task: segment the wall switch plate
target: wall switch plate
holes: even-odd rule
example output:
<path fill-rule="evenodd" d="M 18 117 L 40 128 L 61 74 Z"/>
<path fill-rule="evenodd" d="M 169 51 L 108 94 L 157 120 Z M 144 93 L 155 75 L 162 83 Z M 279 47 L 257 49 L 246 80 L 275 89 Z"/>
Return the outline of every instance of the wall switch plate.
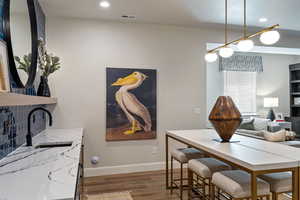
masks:
<path fill-rule="evenodd" d="M 197 107 L 195 108 L 194 109 L 194 113 L 197 114 L 201 114 L 201 109 Z"/>

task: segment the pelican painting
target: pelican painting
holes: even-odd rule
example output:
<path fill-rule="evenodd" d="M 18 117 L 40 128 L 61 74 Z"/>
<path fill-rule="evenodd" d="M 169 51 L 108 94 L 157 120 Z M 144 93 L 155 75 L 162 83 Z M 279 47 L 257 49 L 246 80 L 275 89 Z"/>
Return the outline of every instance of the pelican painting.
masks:
<path fill-rule="evenodd" d="M 156 70 L 139 69 L 107 68 L 107 130 L 106 139 L 110 141 L 117 140 L 152 139 L 156 137 Z"/>

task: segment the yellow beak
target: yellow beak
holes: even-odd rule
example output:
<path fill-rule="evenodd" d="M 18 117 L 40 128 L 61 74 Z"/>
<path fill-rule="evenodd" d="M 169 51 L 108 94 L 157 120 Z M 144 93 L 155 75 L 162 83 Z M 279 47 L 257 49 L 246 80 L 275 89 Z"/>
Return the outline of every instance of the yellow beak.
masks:
<path fill-rule="evenodd" d="M 112 84 L 112 86 L 118 86 L 129 85 L 134 84 L 139 80 L 132 74 L 129 75 L 123 78 L 119 78 L 117 81 Z"/>

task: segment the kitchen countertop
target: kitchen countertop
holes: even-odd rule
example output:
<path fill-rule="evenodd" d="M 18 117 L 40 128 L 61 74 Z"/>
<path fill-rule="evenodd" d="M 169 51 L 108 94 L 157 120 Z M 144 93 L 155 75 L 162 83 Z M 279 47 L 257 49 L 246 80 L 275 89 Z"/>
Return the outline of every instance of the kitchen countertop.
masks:
<path fill-rule="evenodd" d="M 17 149 L 1 160 L 0 161 L 0 200 L 44 200 L 73 199 L 75 194 L 78 168 L 80 157 L 80 151 L 82 143 L 83 129 L 47 129 L 33 138 L 33 147 L 22 146 Z M 36 149 L 35 146 L 40 143 L 51 142 L 63 142 L 65 141 L 73 141 L 72 146 L 66 147 L 44 148 Z"/>

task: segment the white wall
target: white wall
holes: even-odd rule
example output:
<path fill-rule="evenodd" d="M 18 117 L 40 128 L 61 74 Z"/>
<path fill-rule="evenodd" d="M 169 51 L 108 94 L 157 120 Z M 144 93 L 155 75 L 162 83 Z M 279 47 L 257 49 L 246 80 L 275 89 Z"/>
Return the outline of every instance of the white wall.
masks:
<path fill-rule="evenodd" d="M 207 117 L 207 127 L 211 127 L 211 125 L 209 121 L 208 122 L 208 117 L 213 107 L 216 102 L 217 98 L 224 95 L 224 87 L 223 82 L 224 84 L 224 78 L 223 74 L 219 71 L 219 58 L 216 62 L 208 63 L 207 64 L 206 75 L 207 73 L 206 79 L 207 81 L 206 85 L 207 89 L 206 88 L 207 94 L 207 111 L 206 109 Z"/>
<path fill-rule="evenodd" d="M 60 128 L 85 127 L 86 167 L 97 167 L 125 165 L 139 163 L 160 162 L 164 160 L 164 134 L 167 129 L 190 129 L 206 127 L 206 64 L 203 57 L 206 51 L 206 42 L 223 42 L 223 31 L 218 29 L 186 28 L 171 26 L 144 24 L 124 24 L 111 22 L 75 19 L 49 18 L 47 24 L 48 49 L 62 58 L 62 69 L 51 77 L 49 81 L 53 96 L 58 97 L 58 104 L 55 109 L 54 114 L 55 127 Z M 157 140 L 118 142 L 105 142 L 105 67 L 154 68 L 158 70 L 158 136 Z M 95 166 L 91 166 L 88 161 L 93 154 L 101 157 L 100 163 Z M 194 113 L 194 108 L 200 108 L 201 115 Z M 231 34 L 231 38 L 238 37 L 241 33 Z M 152 154 L 153 148 L 158 148 L 158 153 Z M 282 40 L 284 44 L 294 43 Z"/>
<path fill-rule="evenodd" d="M 200 128 L 204 126 L 205 112 L 205 71 L 203 57 L 206 39 L 200 36 L 208 35 L 205 31 L 167 26 L 124 24 L 106 22 L 62 19 L 49 19 L 48 24 L 48 40 L 49 48 L 62 58 L 62 69 L 50 78 L 50 82 L 53 96 L 57 96 L 59 103 L 55 110 L 55 127 L 65 128 L 72 127 L 84 127 L 86 131 L 86 162 L 92 155 L 98 155 L 102 158 L 99 166 L 110 166 L 149 162 L 163 161 L 164 143 L 164 132 L 168 129 L 185 129 Z M 105 67 L 154 68 L 158 70 L 158 139 L 149 141 L 105 142 Z M 201 115 L 193 113 L 194 108 L 200 108 L 203 113 Z M 153 146 L 158 148 L 158 154 L 152 154 Z M 86 167 L 92 167 L 87 162 Z"/>
<path fill-rule="evenodd" d="M 264 114 L 268 111 L 263 107 L 263 97 L 279 97 L 279 107 L 275 108 L 275 112 L 283 113 L 285 116 L 289 116 L 290 109 L 289 108 L 289 100 L 290 102 L 289 93 L 289 65 L 294 64 L 298 56 L 280 55 L 266 54 L 262 54 L 263 60 L 264 72 L 257 74 L 257 111 Z"/>

